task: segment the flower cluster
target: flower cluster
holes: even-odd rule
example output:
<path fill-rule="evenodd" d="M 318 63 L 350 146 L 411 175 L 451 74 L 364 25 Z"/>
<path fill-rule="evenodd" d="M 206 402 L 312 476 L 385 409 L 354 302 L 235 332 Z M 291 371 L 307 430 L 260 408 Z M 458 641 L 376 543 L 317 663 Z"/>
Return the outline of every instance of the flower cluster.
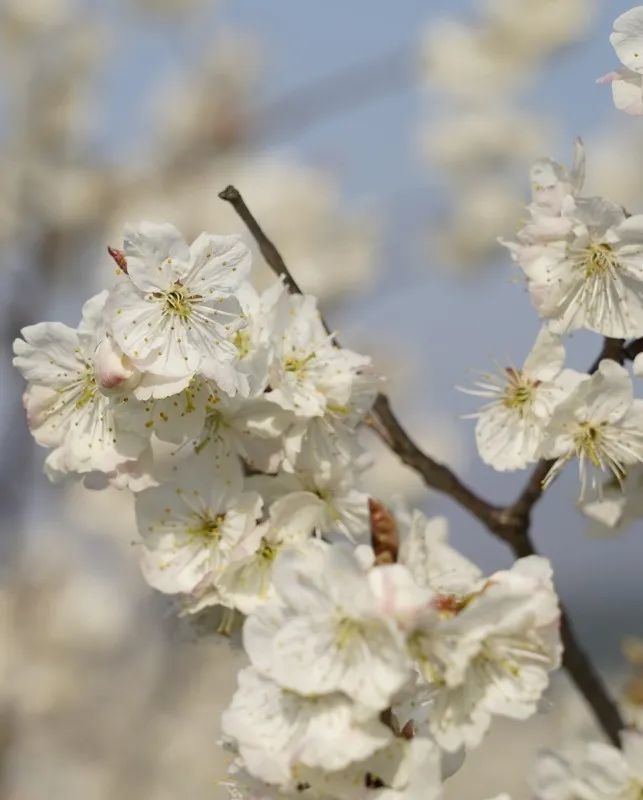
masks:
<path fill-rule="evenodd" d="M 535 557 L 520 559 L 512 569 L 484 578 L 476 567 L 448 545 L 444 520 L 427 520 L 419 511 L 410 514 L 400 507 L 395 515 L 401 538 L 398 564 L 374 564 L 373 551 L 365 544 L 355 551 L 315 539 L 282 549 L 273 568 L 274 595 L 246 618 L 242 639 L 252 664 L 240 673 L 238 689 L 223 717 L 223 730 L 238 757 L 237 766 L 262 784 L 266 796 L 277 787 L 282 792 L 339 798 L 440 796 L 440 750 L 452 753 L 479 745 L 495 714 L 523 720 L 532 715 L 548 683 L 548 673 L 559 665 L 561 649 L 558 633 L 559 610 L 547 560 Z"/>
<path fill-rule="evenodd" d="M 533 199 L 528 208 L 530 221 L 519 231 L 517 241 L 505 243 L 525 275 L 532 300 L 544 323 L 529 354 L 521 367 L 506 367 L 499 375 L 485 374 L 469 392 L 489 400 L 475 415 L 478 450 L 483 460 L 498 470 L 520 469 L 543 458 L 553 462 L 544 483 L 548 485 L 570 459 L 578 459 L 583 502 L 601 504 L 594 513 L 606 520 L 610 515 L 603 507 L 603 480 L 614 480 L 619 491 L 632 482 L 628 476 L 643 464 L 643 399 L 634 398 L 633 378 L 625 367 L 603 358 L 592 375 L 565 368 L 564 335 L 581 327 L 618 340 L 643 336 L 643 216 L 628 216 L 619 206 L 601 198 L 580 196 L 585 168 L 583 146 L 577 141 L 575 164 L 569 171 L 552 160 L 539 160 L 531 170 Z M 616 524 L 621 513 L 611 515 Z"/>
<path fill-rule="evenodd" d="M 495 715 L 524 719 L 532 714 L 560 660 L 559 612 L 548 563 L 538 557 L 522 559 L 510 570 L 484 578 L 478 568 L 449 546 L 444 523 L 398 508 L 395 516 L 370 501 L 357 482 L 365 463 L 355 432 L 371 407 L 380 382 L 368 359 L 338 346 L 322 324 L 313 296 L 289 295 L 279 281 L 259 295 L 249 282 L 250 253 L 239 237 L 202 234 L 189 246 L 173 226 L 145 223 L 127 229 L 123 249 L 110 251 L 118 266 L 116 285 L 87 301 L 77 330 L 55 322 L 27 326 L 15 344 L 15 363 L 26 378 L 25 404 L 33 437 L 50 450 L 45 469 L 53 480 L 75 473 L 94 487 L 113 485 L 134 492 L 143 576 L 159 591 L 176 596 L 188 613 L 212 605 L 225 610 L 221 630 L 230 629 L 231 613 L 246 617 L 242 639 L 251 664 L 240 672 L 238 689 L 222 721 L 226 739 L 237 755 L 234 787 L 260 785 L 265 792 L 305 792 L 335 798 L 353 798 L 356 785 L 367 795 L 380 798 L 440 796 L 443 754 L 478 746 Z M 372 548 L 363 538 L 377 526 L 385 526 L 395 554 L 382 561 L 374 536 Z"/>
<path fill-rule="evenodd" d="M 518 232 L 518 242 L 507 244 L 514 259 L 524 272 L 532 301 L 540 316 L 548 320 L 557 331 L 564 332 L 584 328 L 615 339 L 643 336 L 643 215 L 629 215 L 620 206 L 602 197 L 581 197 L 584 169 L 582 145 L 578 142 L 576 164 L 569 172 L 553 161 L 539 161 L 532 170 L 533 201 L 528 208 L 531 220 Z"/>
<path fill-rule="evenodd" d="M 288 295 L 279 281 L 259 295 L 248 281 L 251 254 L 239 237 L 202 234 L 189 247 L 172 225 L 143 224 L 127 229 L 123 249 L 111 251 L 120 266 L 116 285 L 87 301 L 77 330 L 58 323 L 41 323 L 25 328 L 14 346 L 16 365 L 28 381 L 24 399 L 30 428 L 37 442 L 50 449 L 45 468 L 54 480 L 74 472 L 94 486 L 113 484 L 134 491 L 144 575 L 157 590 L 178 595 L 192 609 L 215 603 L 247 613 L 269 589 L 270 564 L 284 541 L 301 541 L 320 531 L 356 537 L 367 530 L 367 497 L 356 487 L 361 455 L 354 430 L 371 405 L 379 382 L 367 358 L 336 346 L 324 328 L 313 297 Z"/>

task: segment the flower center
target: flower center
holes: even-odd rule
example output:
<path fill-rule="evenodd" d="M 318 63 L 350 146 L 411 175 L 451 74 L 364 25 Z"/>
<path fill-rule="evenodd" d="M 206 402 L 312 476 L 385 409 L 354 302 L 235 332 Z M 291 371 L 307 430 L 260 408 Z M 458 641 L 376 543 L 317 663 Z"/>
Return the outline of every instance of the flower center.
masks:
<path fill-rule="evenodd" d="M 95 376 L 92 369 L 89 367 L 79 380 L 80 388 L 80 393 L 75 402 L 76 409 L 80 409 L 84 407 L 94 399 L 97 390 Z"/>
<path fill-rule="evenodd" d="M 296 373 L 300 373 L 304 371 L 308 363 L 315 357 L 315 353 L 313 352 L 303 358 L 299 358 L 292 356 L 285 358 L 283 362 L 283 365 L 286 372 Z"/>
<path fill-rule="evenodd" d="M 594 467 L 602 468 L 602 458 L 601 458 L 603 434 L 600 427 L 589 422 L 583 422 L 579 426 L 574 436 L 574 442 L 579 459 L 580 458 L 586 457 Z"/>
<path fill-rule="evenodd" d="M 590 244 L 585 250 L 581 264 L 584 271 L 584 276 L 587 281 L 593 278 L 614 274 L 613 273 L 619 265 L 615 254 L 611 246 L 608 243 Z"/>
<path fill-rule="evenodd" d="M 221 534 L 221 527 L 225 519 L 225 514 L 219 514 L 212 516 L 206 514 L 197 516 L 195 526 L 187 529 L 188 536 L 201 538 L 215 542 L 219 541 Z"/>
<path fill-rule="evenodd" d="M 187 320 L 191 314 L 192 306 L 197 302 L 202 299 L 200 295 L 193 293 L 179 281 L 176 281 L 170 288 L 164 291 L 153 293 L 153 297 L 163 303 L 163 314 L 170 316 L 176 316 L 183 320 Z"/>
<path fill-rule="evenodd" d="M 534 396 L 534 391 L 538 386 L 540 382 L 530 380 L 525 378 L 520 371 L 512 368 L 507 368 L 506 372 L 508 379 L 504 394 L 502 400 L 503 405 L 508 409 L 515 410 L 523 415 L 533 400 Z"/>
<path fill-rule="evenodd" d="M 361 628 L 360 623 L 353 619 L 345 617 L 341 617 L 338 621 L 336 627 L 336 644 L 339 649 L 344 649 L 348 647 L 354 638 L 360 634 Z"/>
<path fill-rule="evenodd" d="M 263 537 L 257 554 L 260 559 L 269 562 L 273 561 L 276 556 L 278 552 L 278 546 L 271 544 Z"/>
<path fill-rule="evenodd" d="M 249 355 L 251 347 L 250 342 L 250 334 L 244 329 L 243 329 L 236 332 L 234 339 L 234 344 L 237 350 L 239 359 L 245 358 Z"/>

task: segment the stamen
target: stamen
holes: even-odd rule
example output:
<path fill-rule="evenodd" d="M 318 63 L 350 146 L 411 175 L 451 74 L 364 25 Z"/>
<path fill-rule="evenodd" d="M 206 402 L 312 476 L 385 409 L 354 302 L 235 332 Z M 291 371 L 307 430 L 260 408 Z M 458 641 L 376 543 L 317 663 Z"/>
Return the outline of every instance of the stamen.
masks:
<path fill-rule="evenodd" d="M 192 316 L 194 304 L 202 300 L 202 296 L 198 294 L 192 293 L 178 280 L 167 290 L 160 292 L 154 292 L 153 297 L 163 303 L 163 313 L 166 315 L 177 316 L 182 320 L 187 320 Z"/>

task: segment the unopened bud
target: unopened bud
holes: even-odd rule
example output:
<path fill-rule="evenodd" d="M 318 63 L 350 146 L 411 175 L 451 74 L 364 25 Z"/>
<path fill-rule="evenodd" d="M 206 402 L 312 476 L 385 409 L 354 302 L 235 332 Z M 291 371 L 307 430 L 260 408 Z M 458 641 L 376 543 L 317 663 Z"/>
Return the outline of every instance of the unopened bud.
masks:
<path fill-rule="evenodd" d="M 97 385 L 100 390 L 106 394 L 116 391 L 128 390 L 134 388 L 140 380 L 140 374 L 109 336 L 105 336 L 99 343 L 94 354 L 94 372 Z"/>
<path fill-rule="evenodd" d="M 375 554 L 375 565 L 396 563 L 399 546 L 399 536 L 395 519 L 388 509 L 382 504 L 370 497 L 368 502 L 370 519 L 372 548 Z"/>
<path fill-rule="evenodd" d="M 128 272 L 127 261 L 124 252 L 108 245 L 107 249 L 109 254 L 113 259 L 121 271 L 127 274 Z"/>

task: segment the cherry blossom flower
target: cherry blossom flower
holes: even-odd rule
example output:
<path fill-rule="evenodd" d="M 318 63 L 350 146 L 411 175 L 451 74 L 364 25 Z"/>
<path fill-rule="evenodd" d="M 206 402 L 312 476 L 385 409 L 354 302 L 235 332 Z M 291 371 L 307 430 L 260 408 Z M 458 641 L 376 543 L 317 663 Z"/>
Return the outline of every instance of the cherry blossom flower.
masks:
<path fill-rule="evenodd" d="M 169 594 L 190 593 L 198 589 L 216 587 L 216 577 L 229 562 L 233 550 L 256 529 L 262 506 L 261 496 L 254 492 L 244 492 L 240 467 L 214 471 L 197 458 L 183 463 L 174 483 L 168 483 L 136 494 L 136 513 L 138 529 L 143 541 L 141 564 L 145 579 L 155 588 Z M 260 545 L 260 535 L 251 539 L 254 549 Z"/>
<path fill-rule="evenodd" d="M 562 650 L 558 634 L 559 608 L 551 581 L 551 569 L 546 559 L 530 557 L 518 560 L 511 570 L 494 574 L 466 595 L 438 595 L 423 615 L 418 615 L 414 629 L 408 632 L 407 644 L 425 688 L 418 687 L 414 701 L 417 719 L 425 724 L 441 746 L 454 752 L 463 745 L 474 747 L 480 743 L 495 714 L 524 720 L 533 714 L 548 683 L 548 673 L 558 667 Z"/>
<path fill-rule="evenodd" d="M 632 381 L 626 369 L 611 360 L 602 360 L 596 373 L 590 377 L 584 377 L 565 401 L 558 406 L 553 416 L 542 449 L 542 456 L 555 460 L 545 480 L 545 485 L 550 484 L 567 462 L 574 458 L 578 458 L 581 487 L 581 500 L 585 500 L 588 483 L 600 496 L 601 482 L 607 472 L 620 484 L 625 476 L 627 467 L 643 461 L 643 400 L 634 399 Z"/>
<path fill-rule="evenodd" d="M 299 416 L 307 418 L 323 416 L 327 411 L 339 413 L 352 411 L 347 405 L 351 399 L 353 383 L 359 372 L 370 365 L 370 359 L 335 345 L 331 336 L 325 331 L 318 312 L 315 297 L 296 295 L 286 297 L 275 320 L 275 356 L 270 373 L 270 390 L 267 396 L 275 403 Z"/>
<path fill-rule="evenodd" d="M 440 595 L 464 597 L 475 588 L 482 575 L 481 570 L 468 559 L 448 544 L 448 523 L 444 517 L 427 518 L 420 510 L 407 511 L 399 501 L 393 504 L 394 514 L 400 530 L 401 541 L 398 562 L 408 567 L 418 586 L 428 588 Z"/>
<path fill-rule="evenodd" d="M 142 223 L 137 227 L 127 228 L 123 250 L 127 261 L 127 274 L 121 273 L 118 284 L 111 293 L 106 308 L 112 334 L 116 343 L 137 369 L 157 378 L 149 381 L 145 392 L 139 390 L 137 394 L 143 399 L 168 396 L 185 387 L 197 372 L 213 381 L 229 395 L 247 386 L 237 373 L 233 363 L 238 354 L 233 338 L 244 325 L 241 306 L 234 294 L 250 268 L 250 252 L 238 237 L 201 234 L 189 248 L 174 226 Z"/>
<path fill-rule="evenodd" d="M 547 753 L 541 757 L 531 781 L 535 793 L 539 800 L 569 800 L 569 798 L 582 797 L 588 800 L 630 800 L 640 796 L 643 791 L 643 733 L 632 731 L 625 731 L 621 733 L 622 749 L 600 742 L 587 743 L 564 754 Z"/>
<path fill-rule="evenodd" d="M 286 538 L 304 533 L 309 535 L 315 532 L 328 534 L 337 530 L 352 540 L 365 534 L 368 529 L 368 496 L 357 488 L 356 472 L 339 464 L 327 474 L 312 469 L 297 471 L 293 473 L 283 472 L 274 477 L 260 476 L 251 480 L 251 485 L 258 490 L 270 505 L 269 513 L 271 526 Z"/>
<path fill-rule="evenodd" d="M 552 320 L 561 332 L 583 327 L 614 338 L 637 336 L 643 334 L 643 215 L 627 217 L 622 208 L 602 198 L 568 198 L 564 201 L 560 222 L 562 226 L 555 239 L 548 230 L 547 238 L 537 239 L 537 234 L 531 233 L 533 241 L 525 246 L 511 246 L 513 255 L 525 272 L 532 300 L 541 317 Z"/>
<path fill-rule="evenodd" d="M 356 702 L 380 710 L 386 708 L 393 696 L 409 678 L 410 663 L 404 651 L 403 639 L 393 620 L 382 614 L 365 573 L 352 555 L 337 545 L 330 546 L 318 541 L 316 549 L 303 551 L 288 549 L 278 559 L 273 572 L 277 599 L 262 606 L 247 620 L 244 629 L 244 646 L 254 666 L 284 687 L 302 694 L 325 694 L 342 690 Z"/>
<path fill-rule="evenodd" d="M 600 495 L 580 504 L 580 508 L 590 521 L 588 533 L 594 536 L 615 535 L 625 530 L 637 520 L 643 518 L 643 464 L 637 464 L 627 468 L 625 476 L 621 482 L 610 478 L 602 487 Z"/>
<path fill-rule="evenodd" d="M 614 22 L 614 30 L 610 37 L 610 41 L 624 67 L 620 70 L 611 72 L 599 79 L 598 83 L 611 84 L 614 102 L 616 108 L 630 115 L 643 115 L 643 6 L 637 6 L 620 15 Z"/>
<path fill-rule="evenodd" d="M 262 395 L 248 399 L 217 394 L 206 384 L 208 392 L 205 402 L 205 415 L 202 428 L 192 439 L 190 443 L 197 453 L 211 453 L 213 458 L 219 459 L 232 455 L 241 457 L 251 469 L 272 473 L 279 468 L 284 456 L 283 435 L 291 422 L 292 415 Z"/>
<path fill-rule="evenodd" d="M 223 733 L 235 740 L 246 769 L 254 776 L 268 783 L 287 785 L 293 781 L 299 765 L 331 771 L 343 770 L 354 761 L 362 761 L 390 743 L 393 737 L 391 730 L 380 722 L 377 714 L 366 715 L 349 697 L 338 692 L 322 695 L 300 695 L 282 688 L 275 682 L 250 667 L 241 671 L 238 676 L 239 687 L 222 719 Z"/>
<path fill-rule="evenodd" d="M 479 453 L 484 462 L 499 470 L 520 469 L 537 460 L 541 446 L 545 438 L 548 424 L 556 407 L 572 390 L 578 381 L 577 373 L 563 369 L 565 358 L 565 350 L 560 337 L 544 327 L 540 332 L 529 355 L 520 369 L 509 367 L 498 376 L 488 374 L 475 384 L 475 389 L 463 390 L 472 395 L 487 398 L 489 402 L 478 412 L 470 416 L 477 417 L 476 438 Z"/>
<path fill-rule="evenodd" d="M 352 764 L 345 769 L 331 772 L 304 768 L 299 771 L 300 780 L 310 785 L 313 792 L 340 800 L 439 800 L 442 796 L 441 755 L 439 749 L 430 738 L 417 737 L 412 739 L 397 738 L 387 747 L 381 749 L 364 761 Z"/>
<path fill-rule="evenodd" d="M 136 459 L 146 446 L 147 438 L 132 431 L 118 409 L 131 399 L 125 394 L 109 398 L 98 389 L 93 359 L 96 348 L 104 334 L 103 311 L 108 292 L 102 292 L 85 303 L 80 324 L 76 330 L 56 321 L 27 326 L 21 331 L 22 337 L 14 341 L 14 364 L 28 381 L 24 399 L 30 429 L 38 444 L 54 449 L 47 459 L 46 466 L 51 477 L 57 477 L 71 472 L 88 473 L 96 470 L 108 472 L 129 461 Z"/>

